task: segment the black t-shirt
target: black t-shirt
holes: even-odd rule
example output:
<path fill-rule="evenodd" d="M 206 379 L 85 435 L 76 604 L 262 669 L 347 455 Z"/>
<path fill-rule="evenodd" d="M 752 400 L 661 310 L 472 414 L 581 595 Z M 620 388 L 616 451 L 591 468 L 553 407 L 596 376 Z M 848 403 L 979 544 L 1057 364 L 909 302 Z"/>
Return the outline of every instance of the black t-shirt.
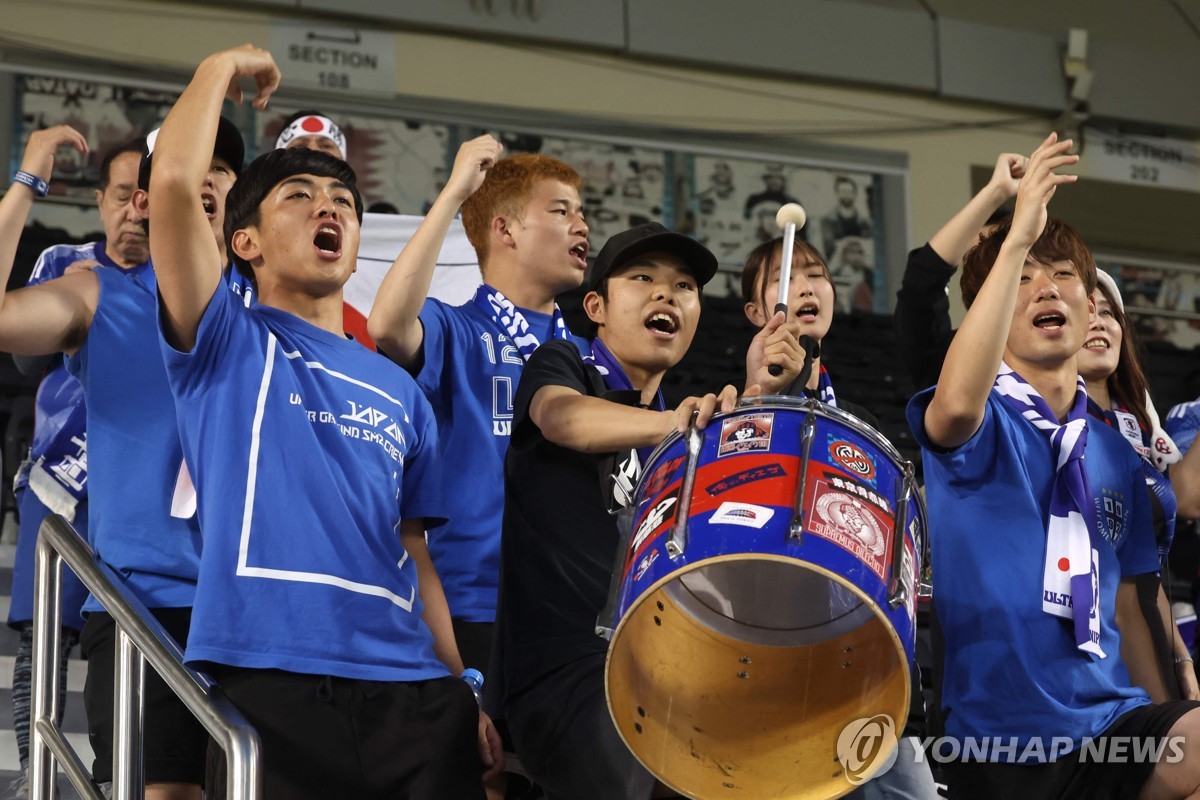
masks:
<path fill-rule="evenodd" d="M 606 653 L 607 642 L 595 634 L 595 622 L 605 604 L 619 544 L 617 518 L 609 514 L 601 476 L 613 463 L 613 454 L 586 454 L 550 443 L 529 417 L 530 401 L 540 388 L 559 385 L 593 397 L 608 396 L 602 377 L 593 366 L 585 364 L 573 344 L 557 340 L 537 348 L 524 368 L 514 404 L 512 433 L 505 466 L 505 502 L 501 556 L 501 581 L 495 641 L 499 652 L 500 703 L 552 670 L 582 657 Z"/>

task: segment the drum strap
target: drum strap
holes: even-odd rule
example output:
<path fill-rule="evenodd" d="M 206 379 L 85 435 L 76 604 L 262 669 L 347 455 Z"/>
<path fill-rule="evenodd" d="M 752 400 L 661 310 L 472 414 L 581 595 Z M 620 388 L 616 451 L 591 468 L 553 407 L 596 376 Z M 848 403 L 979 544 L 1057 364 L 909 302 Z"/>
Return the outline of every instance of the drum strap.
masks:
<path fill-rule="evenodd" d="M 816 398 L 827 405 L 834 407 L 838 407 L 835 394 L 829 374 L 825 367 L 821 364 L 819 372 L 818 386 L 816 392 Z M 799 384 L 799 380 L 789 388 L 787 394 L 795 397 L 808 396 L 808 391 L 806 387 Z"/>
<path fill-rule="evenodd" d="M 502 332 L 506 333 L 523 358 L 526 362 L 541 343 L 537 336 L 530 331 L 527 321 L 519 309 L 498 290 L 484 282 L 477 290 L 471 301 L 487 316 L 493 320 Z M 569 334 L 562 313 L 556 303 L 553 314 L 553 335 L 555 339 L 569 340 Z"/>
<path fill-rule="evenodd" d="M 1099 546 L 1105 546 L 1098 530 L 1091 489 L 1083 462 L 1087 438 L 1088 400 L 1083 379 L 1078 376 L 1076 394 L 1066 423 L 1060 424 L 1046 402 L 1028 382 L 1003 362 L 993 388 L 1010 406 L 1049 438 L 1056 469 L 1055 483 L 1052 490 L 1044 574 L 1042 604 L 1043 611 L 1052 615 L 1073 620 L 1077 648 L 1097 658 L 1107 657 L 1100 644 L 1099 613 Z"/>

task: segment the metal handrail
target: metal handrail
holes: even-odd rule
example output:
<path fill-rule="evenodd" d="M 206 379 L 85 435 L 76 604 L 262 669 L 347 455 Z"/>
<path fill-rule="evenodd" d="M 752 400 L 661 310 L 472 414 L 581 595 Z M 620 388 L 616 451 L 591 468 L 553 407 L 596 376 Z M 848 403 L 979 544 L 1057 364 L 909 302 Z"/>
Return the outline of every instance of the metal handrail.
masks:
<path fill-rule="evenodd" d="M 259 735 L 210 679 L 184 665 L 181 648 L 110 567 L 100 562 L 86 541 L 61 516 L 51 514 L 41 525 L 35 558 L 30 797 L 34 800 L 51 800 L 57 760 L 61 762 L 70 781 L 84 798 L 104 800 L 89 773 L 58 727 L 59 654 L 62 616 L 61 572 L 64 561 L 112 617 L 117 627 L 116 682 L 114 689 L 114 800 L 139 800 L 145 794 L 142 767 L 142 730 L 144 674 L 147 661 L 214 739 L 226 754 L 227 799 L 259 800 L 262 794 Z"/>

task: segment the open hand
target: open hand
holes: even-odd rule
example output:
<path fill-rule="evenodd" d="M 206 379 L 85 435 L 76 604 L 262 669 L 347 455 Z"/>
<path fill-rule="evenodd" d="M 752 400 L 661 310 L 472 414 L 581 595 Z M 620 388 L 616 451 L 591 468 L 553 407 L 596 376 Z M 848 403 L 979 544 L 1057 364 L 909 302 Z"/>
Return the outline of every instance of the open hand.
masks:
<path fill-rule="evenodd" d="M 680 433 L 685 433 L 689 425 L 694 422 L 696 429 L 703 429 L 718 410 L 724 413 L 731 411 L 735 408 L 738 396 L 736 388 L 727 384 L 718 396 L 710 393 L 700 397 L 690 397 L 686 399 L 671 413 L 674 427 Z"/>
<path fill-rule="evenodd" d="M 1052 132 L 1030 158 L 1017 193 L 1017 200 L 1009 237 L 1015 244 L 1025 247 L 1032 247 L 1043 231 L 1048 218 L 1048 204 L 1059 186 L 1077 181 L 1077 175 L 1059 174 L 1058 169 L 1078 163 L 1079 156 L 1066 153 L 1074 145 L 1071 139 L 1058 141 L 1057 134 Z"/>

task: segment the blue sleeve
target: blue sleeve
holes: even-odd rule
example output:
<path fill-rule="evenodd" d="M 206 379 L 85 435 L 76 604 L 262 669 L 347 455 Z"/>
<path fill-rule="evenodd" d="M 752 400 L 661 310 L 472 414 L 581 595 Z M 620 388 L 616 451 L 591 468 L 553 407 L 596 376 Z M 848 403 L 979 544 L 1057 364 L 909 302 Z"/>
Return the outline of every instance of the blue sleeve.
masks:
<path fill-rule="evenodd" d="M 162 328 L 162 304 L 159 300 L 159 340 L 173 393 L 178 397 L 191 397 L 203 393 L 215 379 L 224 372 L 223 363 L 238 335 L 245 333 L 245 327 L 249 324 L 239 298 L 222 282 L 217 285 L 199 324 L 195 345 L 190 352 L 178 351 L 167 341 Z"/>
<path fill-rule="evenodd" d="M 433 399 L 446 389 L 443 385 L 443 374 L 447 367 L 447 349 L 452 343 L 452 332 L 450 328 L 449 307 L 435 298 L 428 298 L 425 303 L 419 316 L 424 331 L 422 345 L 422 359 L 420 371 L 414 376 L 418 384 L 427 397 Z"/>
<path fill-rule="evenodd" d="M 1147 485 L 1140 458 L 1129 447 L 1124 447 L 1128 459 L 1121 464 L 1127 471 L 1132 489 L 1130 497 L 1129 535 L 1122 538 L 1118 543 L 1115 550 L 1124 577 L 1158 572 L 1162 567 L 1160 563 L 1151 510 L 1150 489 Z"/>
<path fill-rule="evenodd" d="M 406 454 L 403 469 L 400 511 L 402 519 L 424 518 L 427 529 L 443 525 L 447 520 L 446 509 L 442 492 L 442 460 L 440 456 L 436 422 L 431 407 L 424 397 L 417 396 L 417 403 L 412 412 L 413 425 L 418 431 L 418 440 L 415 448 Z"/>
<path fill-rule="evenodd" d="M 1164 421 L 1164 430 L 1175 443 L 1181 452 L 1185 452 L 1191 446 L 1200 430 L 1200 400 L 1177 405 L 1172 408 Z"/>
<path fill-rule="evenodd" d="M 26 285 L 35 286 L 62 276 L 67 266 L 85 256 L 79 253 L 77 258 L 70 258 L 70 254 L 75 254 L 75 248 L 61 245 L 55 245 L 43 251 L 39 256 L 34 266 Z"/>
<path fill-rule="evenodd" d="M 958 480 L 976 482 L 987 477 L 994 468 L 993 462 L 998 440 L 1000 427 L 993 404 L 996 400 L 994 394 L 989 394 L 984 411 L 984 417 L 978 429 L 967 442 L 952 450 L 945 450 L 931 441 L 924 428 L 925 413 L 937 387 L 935 386 L 924 390 L 913 396 L 906 409 L 906 415 L 911 429 L 923 452 L 923 458 L 935 460 Z"/>

